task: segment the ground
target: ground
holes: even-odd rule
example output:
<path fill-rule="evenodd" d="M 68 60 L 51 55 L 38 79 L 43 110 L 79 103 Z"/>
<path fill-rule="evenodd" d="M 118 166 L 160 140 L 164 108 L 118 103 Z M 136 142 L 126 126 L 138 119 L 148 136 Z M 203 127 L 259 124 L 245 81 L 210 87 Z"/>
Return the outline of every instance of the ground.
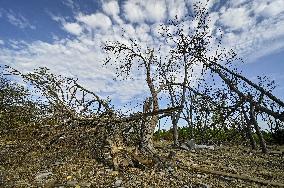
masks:
<path fill-rule="evenodd" d="M 189 151 L 178 149 L 173 149 L 168 142 L 157 142 L 156 146 L 162 159 L 166 159 L 170 152 L 176 154 L 166 162 L 164 168 L 148 168 L 144 169 L 130 168 L 115 171 L 91 158 L 90 152 L 81 148 L 69 148 L 51 147 L 50 148 L 42 147 L 40 143 L 30 140 L 11 141 L 6 138 L 0 138 L 0 187 L 96 187 L 185 187 L 274 187 L 271 185 L 267 185 L 248 180 L 243 180 L 237 177 L 231 177 L 226 175 L 214 174 L 215 171 L 227 174 L 238 175 L 259 180 L 266 180 L 284 185 L 284 160 L 281 152 L 264 155 L 259 152 L 252 152 L 248 147 L 240 146 L 216 146 L 214 150 L 195 150 Z M 269 148 L 275 151 L 280 147 L 274 146 Z"/>

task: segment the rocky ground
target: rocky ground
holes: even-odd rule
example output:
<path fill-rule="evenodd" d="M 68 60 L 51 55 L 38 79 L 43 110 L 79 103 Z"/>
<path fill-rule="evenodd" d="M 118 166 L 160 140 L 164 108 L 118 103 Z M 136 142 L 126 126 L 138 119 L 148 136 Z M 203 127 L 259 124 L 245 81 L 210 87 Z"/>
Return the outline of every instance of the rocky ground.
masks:
<path fill-rule="evenodd" d="M 0 143 L 0 187 L 96 187 L 182 187 L 274 187 L 270 182 L 278 183 L 279 188 L 284 184 L 284 159 L 281 151 L 277 153 L 273 154 L 264 155 L 259 152 L 252 152 L 249 148 L 240 146 L 219 146 L 214 148 L 214 150 L 208 149 L 193 150 L 189 151 L 178 149 L 172 149 L 168 143 L 164 142 L 157 143 L 158 150 L 160 157 L 166 159 L 169 153 L 175 154 L 171 160 L 166 161 L 165 167 L 161 169 L 155 167 L 146 169 L 130 168 L 119 171 L 115 171 L 99 163 L 91 157 L 89 151 L 78 148 L 64 148 L 63 146 L 51 148 L 42 147 L 41 143 L 30 140 L 20 140 L 12 141 L 6 138 L 1 138 Z M 277 152 L 278 147 L 274 146 L 269 148 Z M 250 178 L 258 181 L 262 181 L 265 183 L 251 181 Z"/>

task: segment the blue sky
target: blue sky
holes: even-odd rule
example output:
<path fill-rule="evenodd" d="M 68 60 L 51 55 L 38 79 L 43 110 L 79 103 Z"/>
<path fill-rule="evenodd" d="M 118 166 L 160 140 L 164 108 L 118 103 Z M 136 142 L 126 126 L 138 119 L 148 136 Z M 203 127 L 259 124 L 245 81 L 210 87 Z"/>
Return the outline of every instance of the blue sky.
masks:
<path fill-rule="evenodd" d="M 122 81 L 118 84 L 113 81 L 115 69 L 111 66 L 103 67 L 101 62 L 106 56 L 101 49 L 102 43 L 106 41 L 126 41 L 130 38 L 136 38 L 142 46 L 158 47 L 160 39 L 158 33 L 160 24 L 176 16 L 183 21 L 185 27 L 194 27 L 195 23 L 187 22 L 186 17 L 192 10 L 192 3 L 196 0 L 123 0 L 119 1 L 111 0 L 9 0 L 0 0 L 0 64 L 7 64 L 25 72 L 41 66 L 46 66 L 53 72 L 59 74 L 78 77 L 85 86 L 97 92 L 103 96 L 108 96 L 118 103 L 123 103 L 136 100 L 141 103 L 148 94 L 143 77 L 137 76 L 135 81 Z M 211 18 L 210 27 L 213 34 L 219 31 L 224 35 L 222 42 L 223 46 L 228 49 L 233 49 L 237 52 L 238 56 L 243 58 L 245 63 L 239 66 L 245 75 L 253 80 L 259 75 L 266 75 L 274 79 L 279 87 L 273 92 L 284 100 L 284 0 L 210 0 L 207 6 Z M 120 35 L 124 34 L 124 38 Z"/>

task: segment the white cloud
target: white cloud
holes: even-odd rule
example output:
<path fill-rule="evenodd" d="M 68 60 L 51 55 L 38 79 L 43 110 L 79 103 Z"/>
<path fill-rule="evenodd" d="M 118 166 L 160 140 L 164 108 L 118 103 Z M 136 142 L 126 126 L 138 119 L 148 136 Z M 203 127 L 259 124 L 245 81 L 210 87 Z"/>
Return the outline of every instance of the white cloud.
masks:
<path fill-rule="evenodd" d="M 76 11 L 80 9 L 79 5 L 72 0 L 63 0 L 62 3 L 73 10 L 74 11 Z"/>
<path fill-rule="evenodd" d="M 124 91 L 119 93 L 120 94 L 113 95 L 114 99 L 117 99 L 123 103 L 129 102 L 129 96 L 132 96 L 132 98 L 140 95 L 144 93 L 147 93 L 147 87 L 144 80 L 142 79 L 134 81 L 130 80 L 127 80 L 123 82 L 117 83 L 113 85 L 113 91 Z M 125 92 L 126 91 L 128 92 Z"/>
<path fill-rule="evenodd" d="M 95 53 L 101 51 L 99 44 L 84 37 L 80 40 L 61 40 L 53 43 L 49 43 L 40 41 L 24 44 L 16 43 L 20 47 L 16 50 L 12 50 L 7 48 L 3 48 L 0 53 L 0 58 L 3 64 L 11 65 L 23 71 L 31 71 L 35 68 L 41 66 L 45 66 L 49 68 L 55 73 L 70 76 L 74 75 L 79 77 L 81 82 L 89 86 L 93 90 L 97 92 L 108 92 L 110 87 L 107 84 L 114 75 L 112 67 L 107 68 L 102 66 L 102 59 L 105 57 Z"/>
<path fill-rule="evenodd" d="M 221 16 L 222 19 L 217 20 L 217 25 L 222 24 L 228 28 L 224 29 L 222 26 L 216 29 L 221 29 L 224 35 L 223 42 L 223 47 L 229 48 L 233 48 L 237 52 L 239 56 L 244 58 L 246 61 L 251 62 L 255 61 L 256 59 L 274 52 L 278 50 L 283 50 L 284 28 L 284 14 L 281 14 L 280 10 L 284 10 L 281 8 L 277 8 L 283 6 L 284 1 L 272 0 L 260 0 L 256 1 L 240 0 L 231 0 L 220 8 L 218 12 Z M 268 9 L 272 10 L 272 7 L 275 8 L 273 11 L 267 11 Z"/>
<path fill-rule="evenodd" d="M 284 12 L 284 1 L 282 0 L 273 0 L 275 1 L 270 1 L 272 2 L 265 4 L 268 6 L 264 6 L 262 12 L 261 10 L 260 14 L 266 17 L 277 16 L 279 13 Z"/>
<path fill-rule="evenodd" d="M 66 76 L 74 76 L 79 78 L 80 83 L 91 90 L 96 92 L 103 97 L 110 96 L 112 99 L 124 102 L 128 101 L 135 96 L 145 92 L 144 79 L 136 82 L 128 81 L 117 83 L 111 80 L 115 77 L 115 67 L 111 66 L 105 67 L 103 65 L 103 59 L 106 57 L 101 48 L 101 42 L 112 39 L 117 40 L 121 38 L 121 31 L 113 29 L 116 31 L 110 31 L 95 33 L 94 39 L 90 38 L 87 34 L 83 33 L 75 39 L 62 39 L 51 43 L 40 41 L 30 43 L 19 41 L 10 41 L 8 45 L 13 45 L 15 48 L 8 48 L 0 46 L 0 59 L 1 63 L 9 65 L 25 72 L 31 71 L 35 68 L 45 66 L 51 69 L 52 72 Z M 147 26 L 141 26 L 140 29 L 147 31 Z"/>
<path fill-rule="evenodd" d="M 119 83 L 111 81 L 115 76 L 115 70 L 113 66 L 102 67 L 102 60 L 106 57 L 100 47 L 103 41 L 121 41 L 127 44 L 130 38 L 136 39 L 144 50 L 147 46 L 154 47 L 156 50 L 160 44 L 162 53 L 169 51 L 170 47 L 158 38 L 159 25 L 163 22 L 176 16 L 180 19 L 186 19 L 186 16 L 189 12 L 188 7 L 190 0 L 128 0 L 121 4 L 117 4 L 118 1 L 102 1 L 102 11 L 105 13 L 98 12 L 91 14 L 78 13 L 75 17 L 75 22 L 66 22 L 67 18 L 52 16 L 52 19 L 56 20 L 63 29 L 75 35 L 73 39 L 61 39 L 54 37 L 55 41 L 50 43 L 41 41 L 29 43 L 18 41 L 5 41 L 5 46 L 0 46 L 0 59 L 1 63 L 12 65 L 21 70 L 25 71 L 29 71 L 39 66 L 46 66 L 56 73 L 72 76 L 77 76 L 81 82 L 87 87 L 103 95 L 110 95 L 111 98 L 123 101 L 131 100 L 134 97 L 148 95 L 143 75 L 134 72 L 133 76 L 137 78 L 136 81 L 123 81 Z M 256 58 L 280 50 L 284 48 L 284 17 L 279 8 L 281 5 L 278 0 L 271 1 L 268 5 L 266 0 L 253 1 L 235 0 L 231 0 L 218 10 L 210 11 L 211 21 L 210 25 L 212 33 L 217 29 L 221 29 L 224 35 L 222 47 L 233 48 L 241 57 Z M 181 22 L 186 32 L 192 31 L 196 25 L 189 20 L 185 20 Z M 220 6 L 213 6 L 220 2 L 216 0 L 210 0 L 208 6 L 209 8 Z M 259 16 L 264 17 L 259 24 L 256 20 Z M 123 39 L 122 35 L 122 27 L 126 33 Z M 5 48 L 9 45 L 12 48 Z M 226 29 L 222 26 L 225 25 Z"/>
<path fill-rule="evenodd" d="M 125 37 L 126 38 L 135 38 L 136 34 L 136 31 L 133 25 L 131 24 L 124 24 L 120 26 L 123 28 L 123 34 Z M 120 30 L 121 29 L 117 27 L 114 29 L 116 29 Z"/>
<path fill-rule="evenodd" d="M 63 25 L 64 29 L 70 33 L 71 33 L 75 35 L 80 35 L 82 33 L 83 29 L 78 23 L 64 23 Z"/>
<path fill-rule="evenodd" d="M 70 23 L 72 22 L 67 22 L 65 18 L 61 16 L 57 16 L 50 12 L 46 12 L 50 15 L 51 19 L 55 21 L 56 22 L 60 23 L 62 25 L 62 29 L 63 29 L 68 32 L 74 35 L 78 35 L 82 34 L 82 33 L 84 29 L 85 28 L 81 26 L 80 23 L 74 22 Z M 56 41 L 58 38 L 59 37 L 53 34 L 53 37 Z M 69 0 L 68 0 L 64 3 L 69 2 Z M 72 2 L 71 0 L 70 2 Z"/>
<path fill-rule="evenodd" d="M 129 0 L 127 1 L 126 1 L 123 7 L 124 9 L 124 15 L 126 18 L 128 20 L 132 22 L 143 22 L 145 18 L 146 15 L 143 13 L 143 9 L 138 1 L 134 0 Z"/>
<path fill-rule="evenodd" d="M 167 0 L 167 4 L 168 14 L 170 19 L 174 19 L 177 16 L 178 19 L 180 19 L 184 17 L 187 12 L 186 3 L 185 4 L 184 0 L 174 1 L 176 0 Z"/>
<path fill-rule="evenodd" d="M 123 9 L 125 18 L 130 21 L 136 23 L 140 23 L 145 21 L 154 22 L 158 22 L 163 21 L 166 17 L 166 13 L 167 9 L 166 2 L 165 0 L 146 0 L 142 1 L 136 0 L 129 0 L 124 3 Z"/>
<path fill-rule="evenodd" d="M 267 19 L 253 26 L 248 28 L 246 31 L 238 33 L 224 33 L 224 46 L 228 48 L 234 48 L 238 54 L 251 62 L 255 60 L 260 57 L 267 55 L 281 49 L 283 50 L 284 46 L 284 15 L 275 19 Z"/>
<path fill-rule="evenodd" d="M 229 1 L 229 5 L 232 7 L 237 7 L 246 2 L 248 1 L 246 0 L 235 0 L 233 1 Z"/>
<path fill-rule="evenodd" d="M 149 25 L 145 24 L 141 24 L 137 26 L 136 29 L 136 35 L 138 39 L 142 42 L 143 40 L 143 42 L 147 42 L 147 43 L 151 42 L 152 38 L 149 34 L 150 30 L 150 29 Z"/>
<path fill-rule="evenodd" d="M 253 18 L 250 17 L 249 14 L 248 10 L 242 7 L 238 8 L 229 8 L 222 14 L 220 18 L 220 22 L 224 25 L 228 27 L 232 30 L 244 29 L 254 22 Z"/>
<path fill-rule="evenodd" d="M 78 21 L 82 22 L 88 26 L 89 27 L 93 29 L 100 29 L 105 31 L 111 27 L 112 23 L 109 17 L 102 13 L 97 13 L 89 15 L 84 15 L 80 14 L 77 18 Z"/>
<path fill-rule="evenodd" d="M 104 1 L 102 5 L 103 11 L 107 14 L 111 16 L 115 16 L 119 14 L 120 10 L 119 6 L 117 1 L 111 0 L 113 1 Z"/>
<path fill-rule="evenodd" d="M 120 11 L 120 8 L 118 2 L 114 0 L 110 0 L 112 1 L 102 1 L 102 8 L 105 13 L 113 18 L 113 20 L 119 24 L 123 24 L 123 20 L 121 19 L 119 15 Z"/>
<path fill-rule="evenodd" d="M 65 22 L 65 18 L 61 17 L 62 16 L 57 16 L 50 12 L 51 11 L 46 11 L 47 13 L 51 18 L 53 20 L 56 22 L 63 23 Z"/>
<path fill-rule="evenodd" d="M 5 11 L 5 16 L 6 16 L 9 23 L 13 25 L 22 29 L 28 28 L 32 29 L 36 29 L 36 27 L 29 22 L 24 16 L 18 13 L 19 14 L 17 14 L 11 10 L 7 11 Z"/>
<path fill-rule="evenodd" d="M 6 43 L 2 40 L 0 40 L 0 45 L 4 45 Z"/>
<path fill-rule="evenodd" d="M 156 22 L 163 21 L 165 19 L 167 7 L 166 8 L 166 4 L 164 0 L 152 1 L 154 0 L 148 0 L 143 2 L 145 2 L 145 7 L 146 19 L 152 22 Z"/>

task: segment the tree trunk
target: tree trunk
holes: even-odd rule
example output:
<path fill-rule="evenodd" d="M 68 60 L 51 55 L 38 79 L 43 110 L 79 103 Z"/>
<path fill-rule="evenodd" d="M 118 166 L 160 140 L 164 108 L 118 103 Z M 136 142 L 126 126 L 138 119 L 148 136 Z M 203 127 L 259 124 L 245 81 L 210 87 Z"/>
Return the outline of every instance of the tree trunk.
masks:
<path fill-rule="evenodd" d="M 142 127 L 141 133 L 141 137 L 140 150 L 143 152 L 154 152 L 153 137 L 154 131 L 156 126 L 158 122 L 158 115 L 154 115 L 152 116 L 144 117 Z M 143 113 L 147 113 L 152 111 L 152 108 L 153 102 L 152 98 L 148 98 L 144 101 L 143 112 Z"/>
<path fill-rule="evenodd" d="M 242 123 L 238 125 L 238 128 L 241 133 L 241 135 L 244 141 L 245 140 L 248 138 L 248 137 L 246 133 L 246 131 L 244 123 L 244 118 L 242 112 L 240 112 L 241 122 Z"/>
<path fill-rule="evenodd" d="M 188 82 L 188 67 L 186 55 L 185 51 L 183 55 L 184 70 L 184 74 L 182 90 L 181 101 L 180 99 L 179 105 L 182 106 L 185 104 L 186 100 L 186 92 L 187 90 L 186 85 Z M 172 119 L 173 130 L 174 146 L 179 146 L 178 135 L 178 124 L 180 117 L 181 114 L 183 109 L 182 109 L 176 113 L 173 114 Z M 171 101 L 173 106 L 175 105 L 174 100 L 175 97 L 173 96 L 174 94 L 172 86 L 171 87 L 170 91 Z"/>
<path fill-rule="evenodd" d="M 160 141 L 161 140 L 160 136 L 161 132 L 161 123 L 159 119 L 158 126 L 158 140 Z"/>
<path fill-rule="evenodd" d="M 190 99 L 189 114 L 190 124 L 191 136 L 190 134 L 191 138 L 192 139 L 193 139 L 195 135 L 194 134 L 193 116 L 193 98 L 191 92 L 190 93 Z"/>
<path fill-rule="evenodd" d="M 194 131 L 193 118 L 192 107 L 190 104 L 190 126 L 192 131 L 191 134 L 191 138 L 194 138 L 194 134 L 193 129 Z"/>
<path fill-rule="evenodd" d="M 176 117 L 174 117 L 176 116 L 172 117 L 173 133 L 174 146 L 177 146 L 175 147 L 179 146 L 178 135 L 178 127 L 177 122 L 178 124 Z"/>
<path fill-rule="evenodd" d="M 268 153 L 267 146 L 266 148 L 266 143 L 264 139 L 262 134 L 258 125 L 258 123 L 255 117 L 255 114 L 254 107 L 252 104 L 250 107 L 250 118 L 252 122 L 252 124 L 253 124 L 259 139 L 261 148 L 263 153 Z"/>
<path fill-rule="evenodd" d="M 251 122 L 248 117 L 245 111 L 243 109 L 243 113 L 246 123 L 246 128 L 245 126 L 246 133 L 250 141 L 250 144 L 253 150 L 256 150 L 256 143 L 253 137 L 252 131 L 251 128 Z"/>
<path fill-rule="evenodd" d="M 148 154 L 156 152 L 155 151 L 153 143 L 153 138 L 154 132 L 159 120 L 159 116 L 158 114 L 145 118 L 145 122 L 142 129 L 142 138 L 140 146 L 140 149 L 144 152 L 146 151 Z M 146 76 L 146 81 L 151 94 L 151 99 L 147 105 L 151 108 L 147 109 L 144 109 L 144 113 L 153 110 L 151 111 L 155 112 L 159 111 L 159 102 L 157 90 L 155 88 L 152 77 L 151 76 L 151 69 L 150 67 L 153 56 L 153 50 L 150 58 L 149 62 L 145 62 Z"/>

